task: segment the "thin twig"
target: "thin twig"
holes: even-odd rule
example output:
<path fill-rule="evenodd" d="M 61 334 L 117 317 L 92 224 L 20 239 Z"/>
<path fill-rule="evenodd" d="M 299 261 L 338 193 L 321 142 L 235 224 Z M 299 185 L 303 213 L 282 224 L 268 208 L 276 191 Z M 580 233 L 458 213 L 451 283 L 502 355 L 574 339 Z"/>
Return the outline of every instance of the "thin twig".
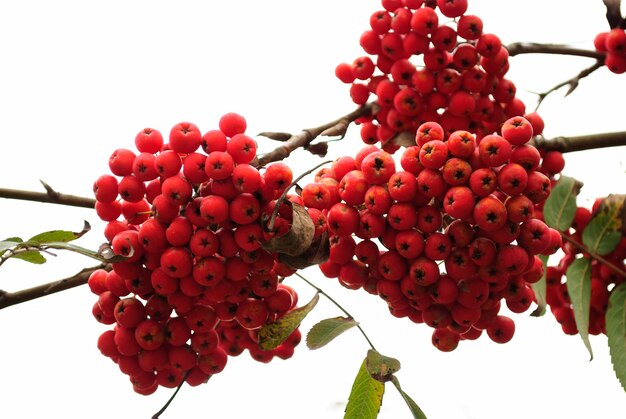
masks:
<path fill-rule="evenodd" d="M 578 87 L 580 80 L 588 76 L 598 69 L 603 67 L 604 63 L 602 61 L 598 60 L 591 66 L 581 71 L 575 76 L 568 80 L 562 82 L 553 87 L 544 93 L 538 94 L 539 98 L 536 105 L 535 110 L 536 111 L 547 96 L 557 90 L 565 86 L 569 86 L 569 88 L 565 95 L 566 97 L 570 94 Z"/>
<path fill-rule="evenodd" d="M 310 174 L 314 171 L 320 167 L 333 161 L 325 161 L 306 171 L 296 178 L 292 182 L 283 192 L 280 197 L 276 201 L 276 203 L 270 219 L 268 223 L 268 227 L 269 231 L 273 231 L 275 220 L 278 214 L 279 209 L 282 204 L 285 200 L 290 189 L 298 183 L 301 179 Z"/>
<path fill-rule="evenodd" d="M 188 370 L 184 375 L 182 380 L 172 395 L 161 409 L 152 416 L 152 419 L 159 419 L 161 414 L 163 414 L 172 402 L 186 381 L 187 378 L 189 374 L 190 370 Z"/>
<path fill-rule="evenodd" d="M 559 44 L 547 44 L 523 42 L 516 42 L 506 46 L 509 56 L 513 56 L 525 54 L 541 54 L 564 55 L 592 58 L 603 62 L 605 57 L 604 53 L 595 50 L 575 48 L 567 45 Z"/>
<path fill-rule="evenodd" d="M 103 264 L 83 269 L 78 273 L 70 277 L 15 292 L 8 292 L 0 289 L 0 309 L 32 300 L 86 284 L 91 273 L 99 269 L 111 270 L 110 264 Z"/>
<path fill-rule="evenodd" d="M 37 192 L 20 190 L 4 188 L 0 188 L 0 198 L 14 199 L 57 204 L 77 207 L 90 208 L 94 208 L 95 204 L 95 199 L 91 198 L 77 196 L 64 194 L 54 191 L 50 186 L 43 182 L 42 183 L 47 192 Z"/>
<path fill-rule="evenodd" d="M 338 308 L 348 317 L 351 319 L 355 318 L 348 312 L 336 301 L 329 295 L 320 288 L 308 280 L 303 276 L 297 272 L 294 274 L 304 281 L 313 288 L 320 294 L 324 296 Z M 373 351 L 377 351 L 367 335 L 362 328 L 358 322 L 357 322 L 356 326 L 360 331 L 363 336 Z"/>
<path fill-rule="evenodd" d="M 565 233 L 560 232 L 561 237 L 565 240 L 573 245 L 585 253 L 586 253 L 592 258 L 597 260 L 608 267 L 610 269 L 624 278 L 626 278 L 626 271 L 625 271 L 606 259 L 599 255 L 595 253 L 590 251 L 584 244 L 578 242 Z"/>
<path fill-rule="evenodd" d="M 569 137 L 561 136 L 548 139 L 538 136 L 534 138 L 531 142 L 535 147 L 548 151 L 559 151 L 563 153 L 580 151 L 611 147 L 626 146 L 626 131 L 616 132 L 584 135 Z"/>
<path fill-rule="evenodd" d="M 306 129 L 299 133 L 292 136 L 275 149 L 258 157 L 252 164 L 258 167 L 262 167 L 271 162 L 282 160 L 286 158 L 295 150 L 299 148 L 306 148 L 315 139 L 320 135 L 336 133 L 341 136 L 345 135 L 345 130 L 350 123 L 363 116 L 371 114 L 376 106 L 374 102 L 370 102 L 343 116 L 337 119 L 314 128 Z"/>

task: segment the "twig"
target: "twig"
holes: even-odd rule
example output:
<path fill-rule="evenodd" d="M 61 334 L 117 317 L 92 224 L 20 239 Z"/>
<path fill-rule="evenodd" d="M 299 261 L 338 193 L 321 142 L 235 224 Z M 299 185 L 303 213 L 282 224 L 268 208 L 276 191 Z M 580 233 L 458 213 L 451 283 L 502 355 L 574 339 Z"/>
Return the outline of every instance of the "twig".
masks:
<path fill-rule="evenodd" d="M 111 270 L 110 264 L 102 264 L 92 267 L 83 269 L 78 273 L 70 277 L 44 284 L 35 287 L 14 292 L 8 292 L 0 289 L 0 309 L 32 300 L 86 284 L 91 273 L 99 269 Z"/>
<path fill-rule="evenodd" d="M 307 148 L 314 139 L 321 135 L 337 135 L 341 136 L 345 135 L 345 131 L 350 123 L 363 116 L 371 114 L 376 106 L 374 102 L 370 102 L 343 116 L 337 119 L 314 128 L 306 129 L 299 133 L 291 136 L 275 149 L 258 157 L 252 164 L 258 167 L 262 167 L 271 162 L 282 160 L 286 158 L 295 150 L 299 148 Z"/>
<path fill-rule="evenodd" d="M 565 95 L 566 97 L 570 94 L 578 87 L 580 80 L 588 76 L 595 71 L 600 68 L 604 65 L 603 61 L 598 60 L 591 66 L 583 70 L 578 74 L 570 79 L 560 83 L 553 87 L 547 91 L 538 95 L 539 97 L 535 110 L 537 110 L 545 98 L 551 93 L 565 86 L 569 86 L 569 88 Z"/>
<path fill-rule="evenodd" d="M 162 415 L 172 402 L 186 381 L 187 378 L 189 374 L 190 370 L 188 370 L 184 375 L 182 380 L 172 395 L 161 409 L 152 416 L 152 419 L 159 419 L 161 414 Z"/>
<path fill-rule="evenodd" d="M 623 28 L 624 23 L 624 19 L 621 15 L 621 0 L 603 0 L 607 10 L 606 15 L 607 20 L 611 29 L 618 28 Z"/>
<path fill-rule="evenodd" d="M 320 288 L 308 280 L 303 276 L 297 272 L 294 274 L 304 281 L 313 288 L 320 294 L 326 297 L 330 301 L 338 308 L 348 317 L 351 319 L 355 318 L 348 312 L 336 301 L 332 297 L 326 293 Z M 359 323 L 357 322 L 356 326 L 360 331 L 363 336 L 373 351 L 377 351 L 376 350 L 372 343 L 367 335 L 361 327 Z"/>
<path fill-rule="evenodd" d="M 626 278 L 626 272 L 611 262 L 599 255 L 590 251 L 584 244 L 580 243 L 573 239 L 568 235 L 562 232 L 560 232 L 562 238 L 576 247 L 585 253 L 586 253 L 592 258 L 597 260 L 608 267 L 610 269 L 624 278 Z"/>
<path fill-rule="evenodd" d="M 567 45 L 559 44 L 546 44 L 522 42 L 516 42 L 506 46 L 510 56 L 514 56 L 524 54 L 543 54 L 566 55 L 592 58 L 604 62 L 605 54 L 595 50 L 575 48 Z"/>
<path fill-rule="evenodd" d="M 537 147 L 549 151 L 559 151 L 563 153 L 611 147 L 626 146 L 626 132 L 617 132 L 594 134 L 569 137 L 564 136 L 547 139 L 539 136 L 534 138 L 531 143 Z"/>
<path fill-rule="evenodd" d="M 268 223 L 268 227 L 269 231 L 273 231 L 275 220 L 278 214 L 279 209 L 282 204 L 285 200 L 287 196 L 288 192 L 293 186 L 297 185 L 297 182 L 314 171 L 320 167 L 324 165 L 333 162 L 331 161 L 325 161 L 320 163 L 314 167 L 306 171 L 296 178 L 292 182 L 283 192 L 280 197 L 276 201 L 276 203 L 270 219 Z"/>
<path fill-rule="evenodd" d="M 70 206 L 88 208 L 94 208 L 95 204 L 95 199 L 91 198 L 69 195 L 60 193 L 52 189 L 49 185 L 42 181 L 41 182 L 46 190 L 45 193 L 4 188 L 0 188 L 0 198 L 14 199 L 50 203 Z"/>

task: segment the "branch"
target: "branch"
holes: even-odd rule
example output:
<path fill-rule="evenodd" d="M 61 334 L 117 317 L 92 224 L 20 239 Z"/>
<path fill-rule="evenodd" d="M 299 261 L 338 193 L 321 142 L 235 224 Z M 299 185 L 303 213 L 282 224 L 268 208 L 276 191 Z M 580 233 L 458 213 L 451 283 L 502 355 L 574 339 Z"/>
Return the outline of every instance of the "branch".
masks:
<path fill-rule="evenodd" d="M 626 279 L 626 272 L 617 266 L 601 256 L 592 252 L 585 246 L 572 238 L 568 235 L 562 232 L 560 232 L 561 237 L 565 240 L 573 245 L 583 252 L 588 254 L 590 258 L 595 259 L 599 262 L 605 265 L 610 269 L 622 277 Z"/>
<path fill-rule="evenodd" d="M 95 199 L 59 193 L 52 189 L 49 185 L 40 180 L 47 192 L 36 192 L 19 190 L 4 188 L 0 188 L 0 198 L 24 200 L 57 204 L 71 206 L 75 207 L 94 208 L 95 204 Z"/>
<path fill-rule="evenodd" d="M 295 150 L 299 148 L 307 149 L 312 148 L 310 151 L 321 156 L 325 156 L 325 147 L 317 147 L 319 144 L 311 145 L 309 144 L 320 135 L 343 137 L 350 123 L 363 116 L 367 116 L 374 112 L 375 104 L 370 102 L 343 116 L 335 120 L 314 128 L 306 129 L 298 134 L 291 135 L 285 140 L 285 133 L 261 133 L 272 139 L 276 134 L 282 134 L 278 138 L 284 142 L 277 148 L 269 152 L 257 157 L 256 161 L 251 163 L 257 167 L 261 167 L 271 162 L 282 160 L 286 158 Z"/>
<path fill-rule="evenodd" d="M 544 54 L 565 55 L 592 58 L 604 62 L 605 54 L 601 52 L 594 50 L 575 48 L 567 45 L 559 44 L 544 44 L 538 43 L 516 42 L 506 46 L 510 56 L 514 56 L 524 54 Z"/>
<path fill-rule="evenodd" d="M 99 269 L 111 270 L 111 265 L 103 263 L 93 267 L 83 269 L 78 273 L 73 276 L 27 289 L 14 292 L 8 292 L 0 289 L 0 309 L 32 300 L 86 284 L 91 273 Z"/>
<path fill-rule="evenodd" d="M 563 153 L 611 147 L 626 146 L 626 132 L 617 132 L 594 134 L 569 137 L 562 136 L 548 139 L 538 136 L 534 138 L 531 142 L 535 147 L 549 151 L 559 151 Z"/>
<path fill-rule="evenodd" d="M 623 29 L 624 20 L 621 15 L 621 0 L 603 0 L 607 10 L 606 15 L 607 20 L 611 29 L 619 28 L 622 27 Z"/>
<path fill-rule="evenodd" d="M 535 110 L 537 110 L 545 98 L 551 93 L 565 86 L 569 85 L 569 88 L 565 95 L 565 98 L 574 91 L 578 87 L 580 80 L 588 76 L 595 71 L 600 68 L 604 65 L 603 61 L 598 60 L 591 66 L 583 70 L 577 75 L 568 80 L 558 84 L 547 91 L 538 95 L 539 97 L 537 105 Z"/>

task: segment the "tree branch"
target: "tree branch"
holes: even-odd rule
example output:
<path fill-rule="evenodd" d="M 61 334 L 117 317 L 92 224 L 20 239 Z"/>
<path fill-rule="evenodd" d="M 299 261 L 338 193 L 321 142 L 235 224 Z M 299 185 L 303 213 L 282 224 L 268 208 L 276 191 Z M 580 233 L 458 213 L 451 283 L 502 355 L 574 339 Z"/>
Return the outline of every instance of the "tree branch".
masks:
<path fill-rule="evenodd" d="M 27 191 L 4 188 L 0 188 L 0 198 L 14 199 L 66 205 L 75 207 L 94 208 L 95 204 L 95 199 L 71 195 L 63 194 L 57 192 L 44 182 L 42 180 L 41 182 L 46 190 L 46 192 L 39 192 Z"/>
<path fill-rule="evenodd" d="M 543 54 L 566 55 L 593 58 L 604 63 L 605 54 L 601 52 L 594 50 L 575 48 L 567 45 L 559 44 L 546 44 L 522 42 L 516 42 L 506 46 L 510 56 L 514 56 L 524 54 Z"/>
<path fill-rule="evenodd" d="M 549 151 L 559 151 L 563 153 L 611 147 L 626 146 L 626 132 L 617 132 L 594 134 L 569 137 L 557 137 L 550 139 L 546 139 L 542 137 L 535 137 L 531 142 L 535 147 Z"/>
<path fill-rule="evenodd" d="M 0 289 L 0 309 L 29 301 L 52 294 L 86 284 L 92 272 L 101 269 L 110 270 L 112 266 L 103 263 L 89 268 L 85 268 L 73 276 L 27 289 L 14 292 L 8 292 Z"/>
<path fill-rule="evenodd" d="M 280 140 L 284 141 L 280 146 L 273 150 L 258 157 L 252 164 L 259 168 L 271 162 L 278 161 L 285 159 L 295 150 L 299 148 L 313 148 L 311 151 L 324 157 L 326 151 L 325 147 L 315 147 L 319 145 L 317 144 L 310 146 L 310 143 L 320 135 L 327 136 L 339 136 L 343 138 L 350 123 L 363 116 L 371 114 L 376 106 L 374 102 L 370 102 L 343 116 L 335 120 L 314 128 L 306 129 L 299 133 L 291 136 L 285 140 L 285 133 L 262 133 L 270 138 L 274 138 L 271 134 L 281 134 Z"/>
<path fill-rule="evenodd" d="M 621 0 L 603 0 L 607 10 L 606 15 L 607 20 L 611 29 L 623 27 L 624 21 L 621 15 Z"/>
<path fill-rule="evenodd" d="M 539 99 L 535 110 L 537 110 L 545 98 L 550 94 L 564 86 L 569 86 L 568 90 L 565 94 L 566 97 L 570 94 L 578 87 L 580 80 L 588 76 L 595 71 L 600 68 L 604 65 L 602 61 L 598 60 L 591 66 L 583 70 L 578 74 L 570 79 L 560 83 L 553 87 L 547 91 L 538 95 Z"/>

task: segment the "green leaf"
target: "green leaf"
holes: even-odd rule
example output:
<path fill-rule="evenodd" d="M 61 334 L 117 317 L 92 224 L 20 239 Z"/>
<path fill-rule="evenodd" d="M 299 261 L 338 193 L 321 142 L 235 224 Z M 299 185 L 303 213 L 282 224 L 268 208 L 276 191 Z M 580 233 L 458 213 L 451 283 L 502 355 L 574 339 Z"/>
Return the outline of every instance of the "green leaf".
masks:
<path fill-rule="evenodd" d="M 580 183 L 571 177 L 561 176 L 559 180 L 551 192 L 548 198 L 544 203 L 543 212 L 544 219 L 547 225 L 560 231 L 565 231 L 570 228 L 574 219 L 577 207 L 576 202 L 576 197 L 580 190 Z"/>
<path fill-rule="evenodd" d="M 312 350 L 321 348 L 346 331 L 359 324 L 354 319 L 345 317 L 336 317 L 322 320 L 313 326 L 309 331 L 306 338 L 307 347 Z"/>
<path fill-rule="evenodd" d="M 626 195 L 610 195 L 603 199 L 591 220 L 586 226 L 582 237 L 583 243 L 592 254 L 605 255 L 611 253 L 620 241 L 625 227 L 623 220 L 626 216 L 624 201 L 626 200 Z"/>
<path fill-rule="evenodd" d="M 27 250 L 29 251 L 20 252 L 13 255 L 12 258 L 20 259 L 34 264 L 42 264 L 46 262 L 45 257 L 37 250 Z"/>
<path fill-rule="evenodd" d="M 611 292 L 608 307 L 606 314 L 606 328 L 609 350 L 614 371 L 623 389 L 626 391 L 626 283 L 622 283 L 614 288 Z"/>
<path fill-rule="evenodd" d="M 397 359 L 385 356 L 374 350 L 370 349 L 367 354 L 366 361 L 366 367 L 368 372 L 372 378 L 384 383 L 391 380 L 393 375 L 400 369 L 400 363 Z"/>
<path fill-rule="evenodd" d="M 381 406 L 384 393 L 384 384 L 372 378 L 368 372 L 366 366 L 366 361 L 364 360 L 358 372 L 353 384 L 345 411 L 344 419 L 376 419 Z"/>
<path fill-rule="evenodd" d="M 531 316 L 536 317 L 540 317 L 544 315 L 546 311 L 546 288 L 547 262 L 550 256 L 546 255 L 539 255 L 538 257 L 542 260 L 543 266 L 543 274 L 541 278 L 538 282 L 531 284 L 531 286 L 535 295 L 536 302 L 538 306 L 531 314 Z"/>
<path fill-rule="evenodd" d="M 300 324 L 306 316 L 315 306 L 319 299 L 319 294 L 315 294 L 311 301 L 304 306 L 295 309 L 285 315 L 274 322 L 263 326 L 259 331 L 259 347 L 264 350 L 270 350 L 279 346 Z"/>
<path fill-rule="evenodd" d="M 427 419 L 426 416 L 414 400 L 406 393 L 404 391 L 401 387 L 399 381 L 396 376 L 392 376 L 391 380 L 394 385 L 406 403 L 410 410 L 412 414 L 414 419 Z"/>
<path fill-rule="evenodd" d="M 18 244 L 22 242 L 22 239 L 18 237 L 12 237 L 6 239 L 2 241 L 0 241 L 0 256 L 2 256 L 7 250 L 12 248 Z"/>
<path fill-rule="evenodd" d="M 588 334 L 590 310 L 591 278 L 591 260 L 586 258 L 580 258 L 573 261 L 566 271 L 567 281 L 567 289 L 572 303 L 576 325 L 580 335 L 593 360 L 593 354 Z"/>
<path fill-rule="evenodd" d="M 90 230 L 91 228 L 88 222 L 84 220 L 84 225 L 83 230 L 79 232 L 75 232 L 60 230 L 54 230 L 41 233 L 34 236 L 27 240 L 28 243 L 37 244 L 43 244 L 51 242 L 69 242 L 79 238 Z"/>

